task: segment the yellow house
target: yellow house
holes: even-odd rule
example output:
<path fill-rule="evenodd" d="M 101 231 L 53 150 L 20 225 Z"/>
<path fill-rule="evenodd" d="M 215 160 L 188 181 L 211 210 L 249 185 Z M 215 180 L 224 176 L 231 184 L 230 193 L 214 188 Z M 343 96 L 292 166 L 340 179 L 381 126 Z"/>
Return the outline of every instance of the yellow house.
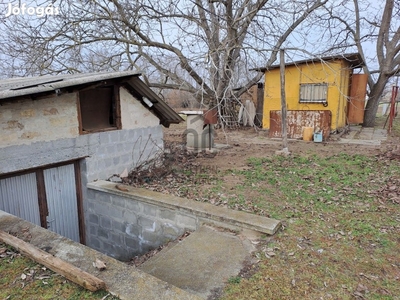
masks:
<path fill-rule="evenodd" d="M 325 138 L 331 132 L 339 130 L 349 123 L 348 116 L 350 99 L 356 100 L 356 94 L 351 95 L 352 90 L 355 94 L 359 89 L 366 91 L 366 77 L 362 74 L 353 74 L 353 69 L 362 67 L 362 60 L 358 54 L 345 55 L 306 60 L 289 63 L 285 65 L 285 89 L 287 108 L 288 137 L 297 138 L 301 137 L 303 127 L 314 127 L 315 131 L 322 131 Z M 281 99 L 280 66 L 276 65 L 261 70 L 265 72 L 263 116 L 263 128 L 270 129 L 270 137 L 281 136 Z M 359 121 L 361 113 L 363 117 L 363 103 L 362 108 L 357 111 Z M 364 102 L 365 92 L 363 96 L 357 95 Z"/>

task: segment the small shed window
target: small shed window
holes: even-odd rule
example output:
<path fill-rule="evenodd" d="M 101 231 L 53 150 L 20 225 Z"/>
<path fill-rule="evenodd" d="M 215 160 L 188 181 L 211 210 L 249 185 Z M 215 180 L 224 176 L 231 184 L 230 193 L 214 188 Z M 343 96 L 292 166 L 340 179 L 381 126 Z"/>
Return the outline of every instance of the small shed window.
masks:
<path fill-rule="evenodd" d="M 322 83 L 324 84 L 300 84 L 300 103 L 321 103 L 326 104 L 327 102 L 327 94 L 328 84 Z"/>
<path fill-rule="evenodd" d="M 105 86 L 79 92 L 80 118 L 80 127 L 82 133 L 89 132 L 102 131 L 116 129 L 120 129 L 119 120 L 119 105 L 118 96 L 116 92 L 116 88 L 113 86 Z"/>

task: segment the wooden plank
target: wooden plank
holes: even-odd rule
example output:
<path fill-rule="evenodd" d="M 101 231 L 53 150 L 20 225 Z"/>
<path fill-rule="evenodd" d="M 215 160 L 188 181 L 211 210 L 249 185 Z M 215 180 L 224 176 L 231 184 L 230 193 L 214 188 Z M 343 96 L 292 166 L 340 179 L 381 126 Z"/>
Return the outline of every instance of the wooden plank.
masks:
<path fill-rule="evenodd" d="M 55 257 L 48 253 L 5 232 L 0 230 L 0 241 L 1 241 L 13 247 L 23 254 L 48 268 L 57 273 L 63 276 L 69 280 L 93 292 L 102 289 L 106 288 L 105 282 L 98 278 L 64 261 L 59 258 Z"/>
<path fill-rule="evenodd" d="M 38 169 L 37 171 L 36 169 L 36 180 L 37 184 L 38 200 L 39 210 L 41 223 L 41 227 L 48 229 L 47 228 L 47 221 L 46 217 L 49 215 L 48 210 L 45 185 L 43 171 L 42 169 Z"/>
<path fill-rule="evenodd" d="M 86 238 L 85 240 L 86 233 L 85 233 L 84 212 L 83 206 L 82 187 L 81 178 L 80 161 L 78 160 L 74 162 L 75 180 L 76 191 L 77 205 L 78 213 L 79 227 L 80 243 L 84 245 L 86 244 Z"/>

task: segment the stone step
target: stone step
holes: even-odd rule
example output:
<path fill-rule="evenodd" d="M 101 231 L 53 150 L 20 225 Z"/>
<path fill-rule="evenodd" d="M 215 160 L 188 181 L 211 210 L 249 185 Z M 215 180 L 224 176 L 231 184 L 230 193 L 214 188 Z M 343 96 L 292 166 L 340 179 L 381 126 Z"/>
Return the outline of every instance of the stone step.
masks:
<path fill-rule="evenodd" d="M 250 258 L 252 251 L 256 250 L 251 240 L 260 237 L 256 232 L 248 231 L 244 234 L 240 235 L 227 231 L 221 231 L 208 226 L 201 226 L 200 228 L 178 243 L 164 249 L 155 256 L 151 258 L 139 267 L 143 271 L 184 290 L 206 299 L 215 291 L 222 288 L 231 277 L 237 276 L 244 265 Z"/>

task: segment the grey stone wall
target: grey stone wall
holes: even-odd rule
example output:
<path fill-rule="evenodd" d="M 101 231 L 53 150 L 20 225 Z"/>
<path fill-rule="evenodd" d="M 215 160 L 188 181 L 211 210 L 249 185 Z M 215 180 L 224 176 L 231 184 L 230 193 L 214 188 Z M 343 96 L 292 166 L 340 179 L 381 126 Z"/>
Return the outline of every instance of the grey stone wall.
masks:
<path fill-rule="evenodd" d="M 137 255 L 143 254 L 171 240 L 175 239 L 181 235 L 187 230 L 196 230 L 198 220 L 196 216 L 185 212 L 168 208 L 121 196 L 99 191 L 88 189 L 87 194 L 88 211 L 87 224 L 87 245 L 92 248 L 106 254 L 119 260 L 126 261 Z"/>
<path fill-rule="evenodd" d="M 104 132 L 81 135 L 75 138 L 68 138 L 44 142 L 35 142 L 29 145 L 20 145 L 1 148 L 0 163 L 0 174 L 5 174 L 73 160 L 82 159 L 82 165 L 83 176 L 89 181 L 108 178 L 113 174 L 121 173 L 125 168 L 129 169 L 134 167 L 138 163 L 151 158 L 158 151 L 163 148 L 163 135 L 161 126 L 122 130 L 116 130 Z"/>

